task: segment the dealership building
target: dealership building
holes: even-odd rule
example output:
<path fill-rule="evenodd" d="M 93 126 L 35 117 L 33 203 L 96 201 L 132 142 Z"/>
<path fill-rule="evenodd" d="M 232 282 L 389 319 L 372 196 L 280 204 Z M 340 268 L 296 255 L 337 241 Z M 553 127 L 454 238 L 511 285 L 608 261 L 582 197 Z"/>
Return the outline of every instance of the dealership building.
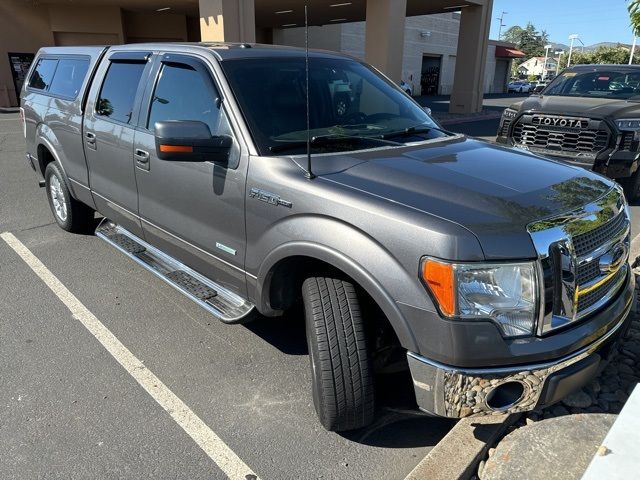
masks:
<path fill-rule="evenodd" d="M 310 47 L 344 52 L 366 60 L 397 82 L 403 80 L 411 86 L 414 94 L 451 94 L 450 110 L 455 114 L 481 111 L 483 93 L 503 92 L 509 76 L 511 59 L 524 55 L 510 44 L 488 40 L 493 0 L 172 0 L 1 0 L 0 5 L 0 106 L 17 106 L 17 93 L 35 53 L 41 46 L 98 45 L 160 41 L 251 42 L 304 46 L 304 3 L 308 5 Z"/>

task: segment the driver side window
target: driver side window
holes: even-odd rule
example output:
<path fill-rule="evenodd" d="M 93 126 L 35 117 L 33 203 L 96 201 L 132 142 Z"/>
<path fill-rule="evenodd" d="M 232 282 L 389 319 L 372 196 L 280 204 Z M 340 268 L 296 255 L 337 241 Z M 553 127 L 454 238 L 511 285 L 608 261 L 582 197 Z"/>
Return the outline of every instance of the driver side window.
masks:
<path fill-rule="evenodd" d="M 217 104 L 216 99 L 212 91 L 201 74 L 189 66 L 185 65 L 163 64 L 152 100 L 147 127 L 152 132 L 155 128 L 155 122 L 169 120 L 187 120 L 202 121 L 208 125 L 212 135 L 219 135 L 221 111 Z"/>

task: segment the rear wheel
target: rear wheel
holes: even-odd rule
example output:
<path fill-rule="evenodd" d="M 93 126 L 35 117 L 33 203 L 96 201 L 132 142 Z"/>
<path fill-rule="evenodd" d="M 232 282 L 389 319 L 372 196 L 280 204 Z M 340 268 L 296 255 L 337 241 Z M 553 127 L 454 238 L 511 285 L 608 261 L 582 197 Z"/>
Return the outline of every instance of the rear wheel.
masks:
<path fill-rule="evenodd" d="M 64 175 L 58 163 L 56 162 L 50 162 L 45 169 L 45 184 L 47 196 L 54 218 L 57 224 L 63 229 L 70 232 L 84 232 L 88 230 L 92 224 L 94 216 L 94 211 L 84 204 L 74 199 L 71 195 Z"/>
<path fill-rule="evenodd" d="M 360 306 L 354 286 L 348 282 L 337 278 L 314 277 L 304 281 L 302 291 L 305 311 L 307 339 L 309 348 L 312 376 L 312 390 L 315 409 L 322 424 L 327 430 L 334 431 L 352 430 L 368 425 L 374 419 L 374 397 L 373 376 L 369 358 Z"/>

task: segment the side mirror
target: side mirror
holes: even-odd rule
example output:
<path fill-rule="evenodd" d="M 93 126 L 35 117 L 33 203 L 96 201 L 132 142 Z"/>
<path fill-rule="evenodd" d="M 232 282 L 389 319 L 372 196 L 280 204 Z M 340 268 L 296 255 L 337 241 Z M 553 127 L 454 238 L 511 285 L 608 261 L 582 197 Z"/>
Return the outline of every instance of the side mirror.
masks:
<path fill-rule="evenodd" d="M 156 154 L 159 159 L 170 161 L 188 161 L 197 162 L 212 161 L 226 166 L 233 143 L 233 138 L 227 135 L 212 136 L 208 125 L 200 121 L 180 120 L 156 121 L 155 128 Z"/>

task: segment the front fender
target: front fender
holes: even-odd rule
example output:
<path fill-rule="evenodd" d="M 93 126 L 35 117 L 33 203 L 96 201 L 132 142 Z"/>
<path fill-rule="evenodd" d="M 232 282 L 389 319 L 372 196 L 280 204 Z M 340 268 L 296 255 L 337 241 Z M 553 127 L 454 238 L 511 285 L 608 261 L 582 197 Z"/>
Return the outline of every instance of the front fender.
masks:
<path fill-rule="evenodd" d="M 276 266 L 282 261 L 292 257 L 306 257 L 318 260 L 330 265 L 346 274 L 359 284 L 377 303 L 390 322 L 403 347 L 417 352 L 418 347 L 411 328 L 398 306 L 397 302 L 420 305 L 431 310 L 435 310 L 429 297 L 418 280 L 419 258 L 416 257 L 413 272 L 406 268 L 392 254 L 389 250 L 367 234 L 349 225 L 327 217 L 310 216 L 282 222 L 264 234 L 260 241 L 261 246 L 283 236 L 298 239 L 278 244 L 266 254 L 257 271 L 257 275 L 249 280 L 249 289 L 253 291 L 256 304 L 261 312 L 267 314 L 275 313 L 270 304 L 270 288 Z"/>

